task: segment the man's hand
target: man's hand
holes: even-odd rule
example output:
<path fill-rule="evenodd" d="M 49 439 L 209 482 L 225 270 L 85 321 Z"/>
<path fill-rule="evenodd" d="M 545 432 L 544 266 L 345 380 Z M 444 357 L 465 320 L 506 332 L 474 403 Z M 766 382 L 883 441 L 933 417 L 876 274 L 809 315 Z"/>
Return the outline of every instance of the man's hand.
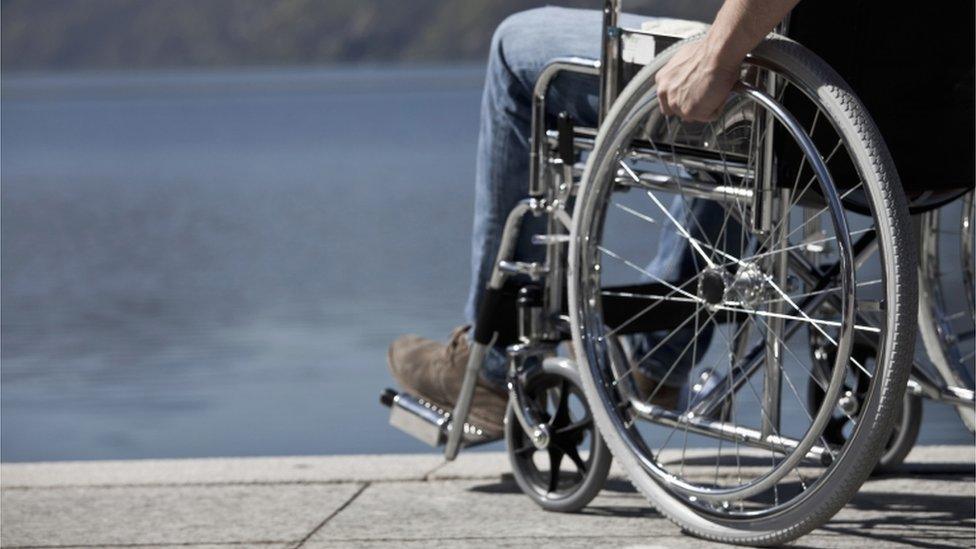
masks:
<path fill-rule="evenodd" d="M 745 57 L 800 0 L 725 0 L 705 38 L 684 46 L 675 53 L 673 57 L 656 75 L 657 90 L 662 112 L 666 115 L 675 115 L 686 121 L 710 121 L 717 117 L 738 77 L 741 64 Z"/>
<path fill-rule="evenodd" d="M 673 57 L 656 75 L 657 92 L 663 114 L 678 117 L 686 121 L 708 122 L 715 119 L 726 100 L 739 75 L 738 63 L 724 67 L 709 51 L 709 44 L 704 40 L 685 45 L 675 53 Z"/>

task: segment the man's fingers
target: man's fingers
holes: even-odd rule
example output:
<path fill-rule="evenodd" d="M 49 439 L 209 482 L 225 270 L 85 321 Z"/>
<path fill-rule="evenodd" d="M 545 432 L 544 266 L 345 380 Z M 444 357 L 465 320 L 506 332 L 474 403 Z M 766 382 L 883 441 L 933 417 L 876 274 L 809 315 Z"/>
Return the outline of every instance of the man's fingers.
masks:
<path fill-rule="evenodd" d="M 658 97 L 661 113 L 667 116 L 672 116 L 675 114 L 673 109 L 669 102 L 667 92 L 663 88 L 659 87 L 658 90 Z"/>
<path fill-rule="evenodd" d="M 703 102 L 698 102 L 689 114 L 689 120 L 697 122 L 710 122 L 716 120 L 720 115 L 725 105 L 725 101 L 723 100 L 714 105 Z"/>
<path fill-rule="evenodd" d="M 715 98 L 690 97 L 681 93 L 681 89 L 670 89 L 667 85 L 658 84 L 657 93 L 661 113 L 667 116 L 675 116 L 686 122 L 709 122 L 718 118 L 725 104 L 724 100 L 715 102 Z"/>
<path fill-rule="evenodd" d="M 696 108 L 688 112 L 685 118 L 685 120 L 693 122 L 708 122 L 713 120 L 716 118 L 715 111 L 710 111 L 702 108 L 699 104 Z"/>
<path fill-rule="evenodd" d="M 711 111 L 706 114 L 703 121 L 707 122 L 711 122 L 717 120 L 721 115 L 726 105 L 729 96 L 727 94 Z"/>
<path fill-rule="evenodd" d="M 704 117 L 703 122 L 710 122 L 714 121 L 719 118 L 725 104 L 721 104 L 715 109 Z"/>
<path fill-rule="evenodd" d="M 671 108 L 673 114 L 683 121 L 691 121 L 693 114 L 692 110 L 688 108 L 687 100 L 683 100 L 679 101 L 673 101 Z"/>

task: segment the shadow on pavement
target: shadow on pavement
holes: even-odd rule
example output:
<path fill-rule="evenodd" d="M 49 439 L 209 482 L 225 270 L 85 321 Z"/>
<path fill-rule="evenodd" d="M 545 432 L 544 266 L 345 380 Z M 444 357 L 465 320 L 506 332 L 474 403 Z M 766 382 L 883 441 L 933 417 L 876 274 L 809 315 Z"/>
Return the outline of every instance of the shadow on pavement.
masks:
<path fill-rule="evenodd" d="M 872 544 L 899 543 L 917 547 L 931 548 L 972 546 L 974 538 L 976 495 L 956 495 L 898 492 L 860 492 L 840 513 L 819 531 L 871 540 Z"/>
<path fill-rule="evenodd" d="M 966 494 L 931 493 L 931 485 L 925 486 L 926 481 L 958 481 L 973 484 L 973 465 L 969 463 L 908 464 L 896 472 L 873 477 L 846 507 L 828 523 L 812 534 L 818 538 L 839 536 L 863 539 L 869 547 L 896 544 L 925 548 L 972 546 L 976 527 L 976 491 Z M 581 514 L 620 517 L 648 518 L 661 516 L 649 505 L 634 505 L 633 497 L 609 502 L 604 497 L 582 510 Z M 503 474 L 498 482 L 471 487 L 472 492 L 496 494 L 519 494 L 520 490 L 511 474 Z M 635 494 L 636 491 L 626 479 L 612 478 L 606 484 L 603 494 L 612 498 L 617 494 Z M 920 486 L 912 486 L 912 478 L 920 480 Z M 804 547 L 802 537 L 797 547 Z M 875 481 L 883 484 L 871 487 Z M 888 488 L 893 482 L 895 490 Z"/>

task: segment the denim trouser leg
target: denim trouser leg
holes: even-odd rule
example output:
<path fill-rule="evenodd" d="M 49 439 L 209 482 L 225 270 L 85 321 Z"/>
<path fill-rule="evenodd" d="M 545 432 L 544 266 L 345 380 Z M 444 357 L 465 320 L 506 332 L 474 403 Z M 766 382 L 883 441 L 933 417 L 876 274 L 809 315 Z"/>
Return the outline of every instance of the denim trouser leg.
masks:
<path fill-rule="evenodd" d="M 531 99 L 534 85 L 542 69 L 554 58 L 569 56 L 599 59 L 602 14 L 598 11 L 548 7 L 518 13 L 506 19 L 495 31 L 491 45 L 481 109 L 481 125 L 476 159 L 475 204 L 472 245 L 472 277 L 466 316 L 470 323 L 474 321 L 481 296 L 494 266 L 506 217 L 519 201 L 527 197 Z M 599 83 L 594 77 L 568 76 L 556 78 L 547 101 L 550 118 L 565 109 L 580 124 L 595 125 Z M 545 231 L 540 220 L 525 218 L 529 225 L 522 233 L 515 253 L 519 260 L 537 260 L 543 257 L 544 247 L 530 245 L 530 234 Z M 634 18 L 628 22 L 639 26 L 639 19 Z"/>
<path fill-rule="evenodd" d="M 546 7 L 513 14 L 501 23 L 494 33 L 490 48 L 485 86 L 481 106 L 481 123 L 476 160 L 475 205 L 472 242 L 472 276 L 465 313 L 468 322 L 474 323 L 483 291 L 489 281 L 497 256 L 506 218 L 519 201 L 527 197 L 531 101 L 534 85 L 542 69 L 555 58 L 569 56 L 599 59 L 602 15 L 599 11 Z M 599 83 L 596 78 L 579 75 L 565 75 L 554 80 L 547 98 L 548 116 L 552 117 L 565 109 L 579 124 L 596 125 Z M 515 252 L 516 260 L 541 261 L 544 257 L 544 247 L 531 245 L 531 235 L 545 232 L 544 220 L 527 216 Z M 503 350 L 495 349 L 488 354 L 484 376 L 496 384 L 502 383 L 507 371 Z M 641 19 L 627 16 L 627 24 L 639 25 Z"/>
<path fill-rule="evenodd" d="M 506 19 L 497 29 L 492 40 L 481 110 L 481 125 L 477 152 L 475 204 L 472 245 L 472 279 L 465 313 L 469 322 L 474 322 L 482 293 L 491 275 L 496 259 L 506 217 L 519 201 L 527 196 L 529 144 L 532 90 L 541 70 L 554 58 L 571 56 L 599 59 L 602 14 L 598 11 L 547 7 L 518 13 Z M 594 126 L 597 118 L 598 83 L 596 78 L 579 75 L 564 75 L 554 81 L 547 99 L 548 117 L 554 118 L 559 111 L 567 111 L 577 123 Z M 665 233 L 665 243 L 652 265 L 662 276 L 678 276 L 695 268 L 686 241 L 673 231 Z M 544 247 L 531 245 L 530 236 L 545 231 L 544 220 L 527 217 L 516 250 L 516 260 L 541 261 L 544 257 Z M 486 377 L 498 381 L 504 378 L 505 363 L 500 352 L 489 356 Z M 622 24 L 637 28 L 645 18 L 624 14 Z M 711 217 L 706 210 L 716 205 L 697 204 L 690 208 L 701 218 Z M 684 203 L 675 203 L 676 220 L 685 218 Z M 655 372 L 652 367 L 649 375 L 660 377 L 663 372 Z"/>

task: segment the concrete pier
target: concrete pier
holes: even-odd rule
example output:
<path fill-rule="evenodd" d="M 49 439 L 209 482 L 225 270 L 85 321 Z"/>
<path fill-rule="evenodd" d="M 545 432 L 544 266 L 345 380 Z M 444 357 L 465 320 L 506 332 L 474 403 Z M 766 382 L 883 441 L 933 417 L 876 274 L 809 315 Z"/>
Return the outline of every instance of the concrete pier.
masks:
<path fill-rule="evenodd" d="M 682 534 L 678 528 L 655 512 L 616 470 L 602 494 L 582 513 L 569 515 L 544 512 L 517 490 L 504 453 L 465 453 L 449 464 L 438 455 L 405 455 L 206 459 L 1 464 L 0 545 L 10 548 L 125 547 L 368 547 L 392 545 L 398 547 L 594 547 L 707 547 L 714 546 Z M 869 480 L 855 499 L 828 524 L 797 542 L 802 547 L 973 547 L 976 524 L 975 449 L 964 446 L 916 447 L 900 473 Z"/>

